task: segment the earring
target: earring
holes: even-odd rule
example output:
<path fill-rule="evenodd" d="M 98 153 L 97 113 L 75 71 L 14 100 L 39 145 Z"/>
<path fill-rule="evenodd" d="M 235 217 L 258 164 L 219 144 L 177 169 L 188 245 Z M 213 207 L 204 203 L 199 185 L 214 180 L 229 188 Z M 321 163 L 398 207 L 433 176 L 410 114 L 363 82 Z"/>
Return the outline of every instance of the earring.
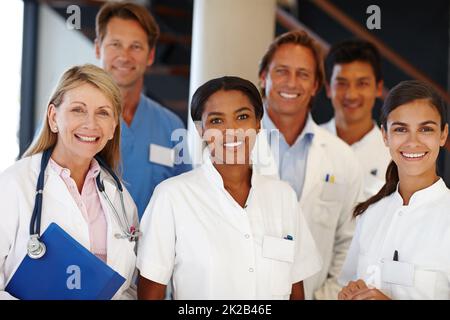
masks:
<path fill-rule="evenodd" d="M 56 133 L 58 132 L 58 129 L 56 125 L 53 129 L 55 130 L 53 130 L 55 134 Z"/>

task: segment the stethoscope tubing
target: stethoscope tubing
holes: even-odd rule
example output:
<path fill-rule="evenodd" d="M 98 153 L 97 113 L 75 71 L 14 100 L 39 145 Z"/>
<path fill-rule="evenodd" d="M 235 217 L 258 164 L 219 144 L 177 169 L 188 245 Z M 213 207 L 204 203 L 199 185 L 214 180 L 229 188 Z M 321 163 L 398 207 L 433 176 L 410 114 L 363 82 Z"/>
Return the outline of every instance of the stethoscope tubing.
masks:
<path fill-rule="evenodd" d="M 30 258 L 37 259 L 43 256 L 46 250 L 45 244 L 40 239 L 40 234 L 42 210 L 43 193 L 45 172 L 47 166 L 54 148 L 49 148 L 43 152 L 40 169 L 36 189 L 35 203 L 30 222 L 30 239 L 28 245 L 28 255 Z M 123 192 L 123 188 L 120 180 L 114 172 L 100 156 L 96 155 L 95 158 L 100 165 L 102 167 L 110 174 L 114 181 L 119 192 L 122 212 L 122 219 L 110 199 L 106 193 L 103 181 L 100 180 L 100 172 L 96 178 L 97 187 L 100 192 L 112 210 L 115 217 L 123 234 L 120 238 L 127 238 L 131 241 L 137 241 L 140 232 L 131 228 L 124 203 Z"/>

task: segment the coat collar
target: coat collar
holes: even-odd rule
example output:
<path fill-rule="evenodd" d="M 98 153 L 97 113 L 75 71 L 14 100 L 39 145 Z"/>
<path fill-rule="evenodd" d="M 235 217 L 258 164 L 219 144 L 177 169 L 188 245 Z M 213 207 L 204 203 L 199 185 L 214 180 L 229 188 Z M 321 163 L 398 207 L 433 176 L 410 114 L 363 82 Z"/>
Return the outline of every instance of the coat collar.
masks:
<path fill-rule="evenodd" d="M 308 143 L 312 141 L 314 137 L 316 125 L 310 113 L 308 113 L 306 120 L 305 125 L 302 131 L 295 141 L 292 146 L 288 145 L 282 133 L 278 129 L 275 125 L 270 117 L 269 118 L 268 112 L 265 112 L 261 122 L 264 129 L 270 132 L 276 136 L 280 140 L 279 143 L 282 143 L 287 148 L 297 148 L 301 147 L 303 139 L 307 139 Z"/>
<path fill-rule="evenodd" d="M 45 202 L 45 199 L 50 198 L 66 207 L 70 206 L 70 208 L 74 210 L 78 210 L 77 206 L 73 198 L 70 194 L 67 188 L 62 179 L 59 175 L 57 171 L 53 170 L 49 164 L 45 170 L 44 181 L 43 198 L 43 202 Z M 34 174 L 35 181 L 37 181 L 40 171 L 41 161 L 42 157 L 42 153 L 31 155 L 31 160 L 32 170 Z"/>
<path fill-rule="evenodd" d="M 59 175 L 59 172 L 53 169 L 48 165 L 45 172 L 44 186 L 44 190 L 45 194 L 53 198 L 57 201 L 62 203 L 65 205 L 70 204 L 77 207 L 75 202 L 73 198 L 67 190 L 63 180 Z M 104 183 L 106 192 L 113 204 L 117 195 L 117 188 L 114 180 L 104 169 L 100 167 L 100 175 L 101 179 Z M 42 156 L 42 152 L 31 156 L 32 169 L 35 175 L 36 180 L 39 175 L 40 171 L 40 167 Z M 65 189 L 68 192 L 60 192 Z"/>
<path fill-rule="evenodd" d="M 440 179 L 430 186 L 424 189 L 416 191 L 411 197 L 408 206 L 404 207 L 413 209 L 417 207 L 422 206 L 425 204 L 433 202 L 440 197 L 446 194 L 448 194 L 449 190 L 443 180 L 439 178 Z M 400 206 L 404 205 L 403 204 L 403 199 L 399 192 L 399 184 L 397 184 L 397 188 L 393 195 L 393 201 Z"/>
<path fill-rule="evenodd" d="M 203 151 L 203 162 L 202 169 L 206 174 L 207 178 L 215 185 L 222 189 L 224 189 L 224 185 L 222 177 L 215 167 L 214 166 L 210 158 L 209 152 L 207 148 Z M 256 187 L 261 181 L 262 177 L 260 175 L 256 170 L 252 170 L 251 185 L 252 188 Z"/>
<path fill-rule="evenodd" d="M 307 198 L 311 190 L 315 189 L 316 185 L 321 182 L 321 176 L 325 176 L 323 171 L 325 168 L 321 164 L 326 157 L 325 149 L 327 143 L 326 139 L 322 134 L 321 130 L 314 122 L 315 128 L 315 137 L 313 140 L 308 152 L 306 168 L 304 184 L 302 192 L 300 201 L 302 202 L 303 199 Z"/>
<path fill-rule="evenodd" d="M 72 221 L 66 223 L 71 227 L 69 232 L 79 242 L 88 249 L 90 248 L 88 226 L 61 177 L 53 170 L 48 166 L 45 173 L 44 186 L 43 206 L 47 206 L 46 199 L 51 199 L 48 203 L 52 203 L 52 210 L 63 210 L 69 212 L 73 213 L 68 215 Z M 106 216 L 107 224 L 107 264 L 122 275 L 127 278 L 129 269 L 128 263 L 131 256 L 127 257 L 123 255 L 128 253 L 132 249 L 135 243 L 131 243 L 126 239 L 117 239 L 114 235 L 121 231 L 110 206 L 99 193 L 100 200 Z M 122 215 L 122 209 L 115 182 L 105 170 L 101 169 L 100 176 L 104 184 L 106 192 L 117 211 Z M 36 181 L 39 174 L 42 154 L 31 155 L 31 170 L 33 173 L 33 180 Z M 125 199 L 125 207 L 128 213 L 132 212 L 134 204 L 129 200 Z M 126 217 L 130 220 L 131 214 Z M 133 223 L 131 220 L 128 222 Z"/>
<path fill-rule="evenodd" d="M 325 151 L 328 141 L 326 134 L 330 134 L 320 127 L 310 117 L 309 129 L 314 137 L 311 141 L 311 144 L 308 151 L 307 162 L 307 166 L 304 185 L 302 192 L 301 200 L 307 197 L 310 191 L 314 189 L 317 184 L 320 183 L 320 176 L 324 174 L 323 170 L 327 170 L 320 165 L 326 155 Z M 252 157 L 255 165 L 259 173 L 279 178 L 280 179 L 278 167 L 268 141 L 270 138 L 264 125 L 261 121 L 261 131 L 257 138 L 257 142 L 253 150 Z"/>

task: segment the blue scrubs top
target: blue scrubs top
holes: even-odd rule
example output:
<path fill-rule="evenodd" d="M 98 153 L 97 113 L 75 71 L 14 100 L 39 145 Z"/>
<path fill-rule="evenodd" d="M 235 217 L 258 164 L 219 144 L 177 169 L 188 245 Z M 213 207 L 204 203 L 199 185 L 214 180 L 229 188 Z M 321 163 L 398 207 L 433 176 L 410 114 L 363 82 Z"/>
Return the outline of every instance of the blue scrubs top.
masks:
<path fill-rule="evenodd" d="M 151 145 L 157 145 L 152 150 L 160 150 L 159 146 L 175 150 L 175 156 L 177 160 L 184 155 L 188 160 L 187 145 L 187 137 L 181 138 L 177 141 L 171 141 L 172 132 L 176 129 L 184 129 L 184 125 L 180 118 L 173 113 L 156 102 L 141 94 L 140 100 L 135 114 L 129 128 L 121 118 L 121 146 L 122 170 L 124 183 L 131 195 L 137 206 L 139 218 L 141 218 L 149 202 L 155 187 L 162 181 L 168 178 L 190 170 L 192 167 L 189 160 L 188 163 L 175 164 L 171 166 L 160 161 L 151 161 L 152 158 L 161 158 L 157 155 L 150 156 Z M 182 149 L 180 152 L 180 145 Z"/>

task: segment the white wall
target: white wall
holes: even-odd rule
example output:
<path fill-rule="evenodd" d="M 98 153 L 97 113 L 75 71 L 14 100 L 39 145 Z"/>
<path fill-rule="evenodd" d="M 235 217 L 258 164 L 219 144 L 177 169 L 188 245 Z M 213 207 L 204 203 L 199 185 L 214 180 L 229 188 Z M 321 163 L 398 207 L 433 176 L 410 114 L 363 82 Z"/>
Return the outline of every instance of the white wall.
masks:
<path fill-rule="evenodd" d="M 78 30 L 71 30 L 67 28 L 65 19 L 46 5 L 41 5 L 39 15 L 38 46 L 35 107 L 35 123 L 38 127 L 46 110 L 49 97 L 59 78 L 65 70 L 74 65 L 88 63 L 99 65 L 99 61 L 95 57 L 94 46 L 92 42 L 88 39 Z M 83 18 L 83 12 L 81 12 L 81 21 Z"/>
<path fill-rule="evenodd" d="M 0 10 L 0 38 L 2 42 L 2 50 L 0 50 L 0 61 L 2 61 L 2 66 L 0 76 L 0 83 L 2 103 L 2 115 L 0 119 L 0 144 L 1 148 L 0 159 L 0 172 L 13 164 L 19 152 L 18 135 L 20 111 L 20 95 L 21 73 L 22 42 L 23 26 L 23 1 L 9 1 L 6 3 L 2 3 L 2 10 Z"/>

